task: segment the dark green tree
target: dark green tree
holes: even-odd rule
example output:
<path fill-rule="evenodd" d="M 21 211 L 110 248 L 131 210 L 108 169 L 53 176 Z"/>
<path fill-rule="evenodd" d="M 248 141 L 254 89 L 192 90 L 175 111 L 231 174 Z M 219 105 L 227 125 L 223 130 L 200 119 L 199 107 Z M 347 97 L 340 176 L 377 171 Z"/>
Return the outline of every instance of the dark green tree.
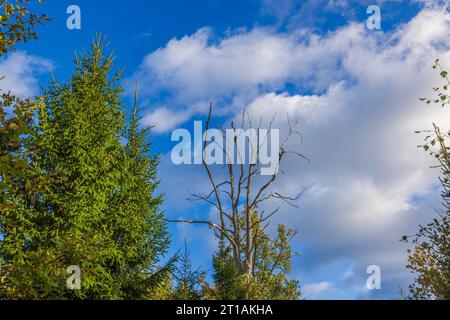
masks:
<path fill-rule="evenodd" d="M 231 253 L 231 249 L 226 247 L 225 244 L 221 243 L 218 250 L 214 255 L 212 260 L 213 264 L 213 283 L 210 285 L 206 285 L 204 291 L 207 299 L 220 300 L 245 300 L 247 291 L 245 285 L 244 277 L 235 264 L 235 261 Z"/>

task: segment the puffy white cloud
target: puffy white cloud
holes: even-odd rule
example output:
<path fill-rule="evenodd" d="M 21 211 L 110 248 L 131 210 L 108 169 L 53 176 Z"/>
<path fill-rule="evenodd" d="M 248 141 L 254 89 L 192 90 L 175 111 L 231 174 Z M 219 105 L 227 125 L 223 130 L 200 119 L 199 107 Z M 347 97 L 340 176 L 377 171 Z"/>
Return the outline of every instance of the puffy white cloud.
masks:
<path fill-rule="evenodd" d="M 257 28 L 248 32 L 242 31 L 220 40 L 216 40 L 211 30 L 207 28 L 201 29 L 194 34 L 180 39 L 172 39 L 165 47 L 147 55 L 135 75 L 139 80 L 142 96 L 158 93 L 170 93 L 169 104 L 178 106 L 169 108 L 165 107 L 160 108 L 154 107 L 154 112 L 150 113 L 149 120 L 154 122 L 163 116 L 174 120 L 155 123 L 157 131 L 171 130 L 174 126 L 165 124 L 189 119 L 192 114 L 185 108 L 204 111 L 208 108 L 197 108 L 201 101 L 205 107 L 207 101 L 214 101 L 218 106 L 231 105 L 244 105 L 262 93 L 282 87 L 288 82 L 304 89 L 319 91 L 327 89 L 343 76 L 337 65 L 339 56 L 330 52 L 341 53 L 346 51 L 353 41 L 361 42 L 363 26 L 351 25 L 346 28 L 325 38 L 308 34 L 305 29 L 294 33 L 279 34 L 269 29 Z"/>
<path fill-rule="evenodd" d="M 434 214 L 431 205 L 439 205 L 438 192 L 429 193 L 439 172 L 428 168 L 434 162 L 421 150 L 416 148 L 424 139 L 415 130 L 428 129 L 433 121 L 445 128 L 450 128 L 448 110 L 438 107 L 426 107 L 417 100 L 421 97 L 434 95 L 431 88 L 441 83 L 439 77 L 431 68 L 434 59 L 440 57 L 443 62 L 450 61 L 447 40 L 450 36 L 450 13 L 440 10 L 424 10 L 408 23 L 389 33 L 366 31 L 362 25 L 352 24 L 325 35 L 307 34 L 304 30 L 288 33 L 277 33 L 272 30 L 258 28 L 215 40 L 210 30 L 202 29 L 193 35 L 170 41 L 167 46 L 147 56 L 137 74 L 148 93 L 164 89 L 173 93 L 173 101 L 186 106 L 180 116 L 158 111 L 150 119 L 158 119 L 158 112 L 178 123 L 202 110 L 188 108 L 189 104 L 212 99 L 229 99 L 228 111 L 235 117 L 240 116 L 242 104 L 247 104 L 252 115 L 269 120 L 277 113 L 274 127 L 286 130 L 286 114 L 299 120 L 305 143 L 293 145 L 312 160 L 311 166 L 291 159 L 285 163 L 284 171 L 288 173 L 278 180 L 277 187 L 292 194 L 306 187 L 300 209 L 284 207 L 276 219 L 298 228 L 301 236 L 296 239 L 302 250 L 302 257 L 295 266 L 294 273 L 309 281 L 317 268 L 329 268 L 338 262 L 350 262 L 354 267 L 354 284 L 363 298 L 369 295 L 364 290 L 367 265 L 379 264 L 387 288 L 391 289 L 408 280 L 405 247 L 397 240 L 405 233 L 413 233 L 418 224 L 428 220 Z M 175 179 L 166 174 L 163 186 L 167 192 L 179 183 L 183 170 L 188 177 L 192 176 L 191 168 L 181 168 Z M 285 83 L 295 84 L 298 94 L 286 91 Z M 170 195 L 171 199 L 184 198 L 184 193 Z M 191 185 L 201 188 L 196 179 Z"/>
<path fill-rule="evenodd" d="M 156 125 L 154 129 L 155 132 L 165 132 L 171 130 L 175 128 L 182 123 L 189 119 L 189 118 L 193 113 L 188 110 L 181 112 L 175 112 L 165 107 L 160 107 L 145 116 L 141 121 L 141 123 L 148 126 L 152 126 Z"/>
<path fill-rule="evenodd" d="M 286 38 L 271 34 L 268 30 L 256 29 L 248 33 L 241 33 L 215 43 L 212 31 L 204 27 L 191 36 L 171 40 L 166 47 L 158 50 L 146 57 L 137 75 L 144 90 L 155 90 L 169 88 L 175 97 L 183 101 L 189 101 L 195 99 L 215 98 L 250 89 L 259 84 L 269 83 L 278 80 L 284 80 L 289 73 L 293 43 Z"/>
<path fill-rule="evenodd" d="M 0 82 L 0 88 L 4 91 L 10 91 L 16 95 L 26 97 L 31 97 L 39 93 L 39 88 L 37 75 L 47 72 L 51 69 L 51 62 L 43 58 L 30 55 L 24 52 L 18 51 L 10 54 L 5 57 L 0 58 L 0 76 L 4 78 Z"/>
<path fill-rule="evenodd" d="M 346 51 L 333 53 L 340 55 L 340 70 L 352 81 L 352 85 L 332 87 L 322 96 L 280 95 L 269 93 L 255 99 L 249 108 L 255 115 L 270 118 L 275 110 L 279 114 L 289 113 L 300 120 L 305 141 L 299 148 L 312 160 L 312 166 L 300 166 L 294 162 L 287 163 L 285 169 L 289 174 L 280 181 L 280 185 L 297 183 L 303 185 L 310 186 L 303 199 L 302 209 L 298 212 L 286 208 L 280 220 L 297 225 L 302 235 L 303 246 L 315 249 L 302 257 L 304 261 L 313 257 L 315 261 L 305 262 L 306 272 L 311 272 L 319 264 L 329 264 L 337 259 L 350 260 L 357 263 L 359 267 L 360 282 L 364 283 L 365 272 L 364 267 L 370 264 L 379 264 L 386 279 L 400 282 L 407 278 L 405 249 L 397 240 L 405 233 L 412 233 L 419 223 L 428 220 L 433 213 L 430 204 L 438 205 L 439 199 L 426 198 L 422 203 L 414 203 L 413 197 L 428 193 L 438 173 L 428 168 L 433 162 L 423 151 L 416 148 L 424 137 L 413 134 L 414 130 L 428 128 L 434 120 L 445 128 L 450 128 L 448 110 L 437 107 L 429 108 L 417 101 L 419 97 L 433 95 L 431 88 L 440 82 L 438 75 L 430 69 L 434 58 L 441 57 L 443 61 L 450 61 L 445 43 L 450 31 L 448 13 L 425 11 L 395 33 L 387 36 L 382 44 L 369 39 L 354 42 Z M 286 127 L 280 121 L 279 128 Z"/>

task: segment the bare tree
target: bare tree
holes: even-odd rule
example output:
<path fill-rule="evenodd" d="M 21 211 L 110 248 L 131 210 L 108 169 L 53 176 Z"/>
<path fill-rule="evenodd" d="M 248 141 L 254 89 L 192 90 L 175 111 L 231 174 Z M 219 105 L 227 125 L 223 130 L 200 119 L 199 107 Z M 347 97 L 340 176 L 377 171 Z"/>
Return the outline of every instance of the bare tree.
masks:
<path fill-rule="evenodd" d="M 214 174 L 210 164 L 205 161 L 205 153 L 208 139 L 206 135 L 203 144 L 203 166 L 207 174 L 211 190 L 206 193 L 190 193 L 189 201 L 202 201 L 214 207 L 217 212 L 219 222 L 208 220 L 166 220 L 170 222 L 196 224 L 206 224 L 214 231 L 214 235 L 223 243 L 228 242 L 231 248 L 235 264 L 239 271 L 252 277 L 255 270 L 255 254 L 258 243 L 258 232 L 264 231 L 270 224 L 270 218 L 279 211 L 280 207 L 266 213 L 262 204 L 271 200 L 281 200 L 293 207 L 297 207 L 296 202 L 300 197 L 302 192 L 293 196 L 283 195 L 273 189 L 273 185 L 281 171 L 280 166 L 285 157 L 290 154 L 308 161 L 308 159 L 298 152 L 290 150 L 288 144 L 295 135 L 301 140 L 302 136 L 297 130 L 298 122 L 292 123 L 288 116 L 288 132 L 278 151 L 272 148 L 271 152 L 278 152 L 278 162 L 273 174 L 266 176 L 260 176 L 262 166 L 259 160 L 262 144 L 267 143 L 268 134 L 255 144 L 253 140 L 247 137 L 248 145 L 249 159 L 257 159 L 257 162 L 245 161 L 245 156 L 239 148 L 238 143 L 244 133 L 244 129 L 253 127 L 253 122 L 249 113 L 244 110 L 238 128 L 232 121 L 231 128 L 235 132 L 233 142 L 233 149 L 238 151 L 236 155 L 240 161 L 234 161 L 234 153 L 230 153 L 230 149 L 221 146 L 227 160 L 221 168 L 225 173 L 226 179 L 220 180 L 219 174 Z M 212 116 L 212 103 L 209 110 L 206 126 L 206 133 L 210 127 Z M 275 118 L 275 114 L 266 130 L 270 133 Z M 262 126 L 263 118 L 261 118 L 256 129 L 258 133 Z M 225 134 L 225 130 L 221 127 L 220 131 Z"/>

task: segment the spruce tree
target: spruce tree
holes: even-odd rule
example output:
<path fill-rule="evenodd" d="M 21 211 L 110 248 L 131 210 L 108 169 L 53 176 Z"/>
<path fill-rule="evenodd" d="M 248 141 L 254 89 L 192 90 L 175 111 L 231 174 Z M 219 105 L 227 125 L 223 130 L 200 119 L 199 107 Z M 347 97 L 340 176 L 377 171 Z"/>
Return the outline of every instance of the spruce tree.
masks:
<path fill-rule="evenodd" d="M 206 296 L 208 299 L 219 300 L 244 300 L 247 296 L 247 289 L 245 286 L 244 277 L 240 271 L 236 267 L 234 259 L 231 253 L 231 248 L 227 247 L 223 242 L 219 244 L 219 250 L 214 254 L 212 262 L 213 262 L 213 284 L 205 287 Z"/>
<path fill-rule="evenodd" d="M 0 222 L 4 239 L 1 243 L 1 262 L 0 277 L 5 285 L 5 298 L 50 299 L 76 298 L 81 299 L 139 299 L 150 298 L 152 292 L 164 279 L 170 271 L 173 259 L 163 268 L 158 267 L 159 260 L 166 250 L 169 241 L 164 220 L 158 208 L 162 199 L 154 194 L 158 184 L 156 177 L 157 158 L 149 153 L 148 129 L 139 130 L 136 108 L 130 126 L 126 126 L 122 109 L 120 74 L 111 76 L 113 57 L 104 55 L 105 43 L 99 38 L 87 53 L 75 59 L 76 70 L 68 83 L 59 83 L 54 80 L 45 91 L 43 99 L 36 106 L 38 118 L 26 134 L 28 146 L 15 146 L 16 154 L 8 153 L 8 158 L 25 168 L 16 174 L 9 163 L 2 174 L 2 218 Z M 81 271 L 81 290 L 70 290 L 65 283 L 69 276 L 65 270 L 70 266 L 78 266 Z M 26 191 L 20 193 L 20 198 L 13 193 L 19 186 Z"/>
<path fill-rule="evenodd" d="M 192 267 L 192 263 L 186 241 L 185 242 L 184 253 L 180 256 L 178 264 L 174 270 L 173 275 L 175 283 L 174 291 L 172 297 L 177 300 L 199 300 L 203 298 L 203 294 L 201 288 L 202 284 L 204 283 L 205 273 L 199 269 L 194 270 Z"/>
<path fill-rule="evenodd" d="M 295 230 L 288 228 L 284 225 L 280 224 L 277 229 L 276 235 L 270 236 L 261 225 L 258 215 L 255 212 L 252 216 L 252 222 L 255 232 L 255 262 L 251 277 L 236 268 L 231 252 L 231 248 L 222 243 L 213 258 L 213 266 L 214 270 L 213 277 L 213 285 L 205 290 L 209 298 L 221 300 L 297 300 L 301 295 L 299 283 L 296 279 L 290 278 L 292 264 L 291 260 L 293 255 L 291 248 L 290 241 L 296 234 Z M 245 241 L 241 242 L 241 250 L 245 252 Z M 241 225 L 245 223 L 245 219 L 243 216 L 240 220 Z"/>
<path fill-rule="evenodd" d="M 59 231 L 55 244 L 61 256 L 51 268 L 62 270 L 71 265 L 79 266 L 82 273 L 82 290 L 66 292 L 79 298 L 121 298 L 120 282 L 116 281 L 116 275 L 121 273 L 126 256 L 116 238 L 117 222 L 117 214 L 110 205 L 119 186 L 124 156 L 120 140 L 120 134 L 124 124 L 120 98 L 121 91 L 118 74 L 110 79 L 112 58 L 103 56 L 103 44 L 99 39 L 93 45 L 90 51 L 75 59 L 76 70 L 68 83 L 59 84 L 55 80 L 45 92 L 45 107 L 41 114 L 40 133 L 36 136 L 37 144 L 45 151 L 40 154 L 39 161 L 47 171 L 60 178 L 60 183 L 53 183 L 46 200 L 49 208 L 48 214 L 55 218 L 55 226 Z"/>
<path fill-rule="evenodd" d="M 159 183 L 157 179 L 157 168 L 159 161 L 158 156 L 150 154 L 151 145 L 150 141 L 151 135 L 151 127 L 140 128 L 139 123 L 137 103 L 137 86 L 136 84 L 135 101 L 131 121 L 125 132 L 126 139 L 124 165 L 120 181 L 120 188 L 116 190 L 111 204 L 116 214 L 116 219 L 115 223 L 118 227 L 115 237 L 119 240 L 120 246 L 127 253 L 122 282 L 126 299 L 148 297 L 155 286 L 159 286 L 169 275 L 174 262 L 173 258 L 162 268 L 156 266 L 169 246 L 169 239 L 163 215 L 159 208 L 162 201 L 161 196 L 154 196 Z M 126 236 L 122 236 L 125 230 Z"/>

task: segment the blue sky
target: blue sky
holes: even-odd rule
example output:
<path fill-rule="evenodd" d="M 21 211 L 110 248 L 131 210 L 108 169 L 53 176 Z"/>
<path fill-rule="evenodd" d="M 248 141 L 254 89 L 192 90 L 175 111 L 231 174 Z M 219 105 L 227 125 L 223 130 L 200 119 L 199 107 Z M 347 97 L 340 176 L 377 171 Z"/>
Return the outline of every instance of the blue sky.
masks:
<path fill-rule="evenodd" d="M 430 68 L 437 56 L 448 64 L 450 60 L 447 41 L 450 31 L 450 15 L 446 7 L 448 1 L 354 1 L 332 0 L 303 1 L 293 0 L 212 0 L 178 1 L 46 0 L 39 8 L 53 20 L 40 30 L 40 39 L 19 47 L 19 51 L 0 60 L 0 72 L 12 75 L 5 80 L 9 88 L 21 94 L 37 94 L 48 79 L 50 68 L 58 79 L 67 79 L 73 67 L 73 53 L 87 47 L 98 32 L 106 35 L 117 57 L 115 67 L 126 67 L 124 77 L 130 83 L 139 79 L 141 115 L 145 124 L 155 125 L 154 149 L 162 152 L 160 175 L 162 181 L 160 192 L 165 193 L 164 211 L 171 217 L 205 217 L 211 214 L 211 208 L 187 202 L 188 190 L 199 191 L 206 183 L 201 168 L 193 166 L 173 166 L 168 155 L 174 144 L 170 140 L 171 130 L 181 127 L 191 129 L 195 119 L 203 119 L 209 102 L 213 100 L 222 119 L 229 120 L 240 114 L 243 106 L 258 116 L 270 119 L 275 111 L 279 114 L 291 114 L 298 119 L 305 142 L 297 146 L 313 163 L 286 162 L 286 175 L 279 180 L 277 187 L 286 191 L 306 190 L 298 209 L 283 206 L 274 223 L 285 223 L 300 230 L 292 245 L 302 256 L 294 258 L 293 275 L 299 278 L 306 298 L 333 299 L 398 298 L 398 286 L 406 287 L 410 280 L 405 258 L 406 247 L 397 240 L 404 234 L 413 232 L 418 224 L 433 216 L 432 205 L 439 205 L 435 184 L 437 173 L 429 169 L 432 161 L 416 147 L 422 141 L 413 131 L 428 128 L 434 120 L 449 128 L 442 110 L 427 109 L 417 102 L 421 96 L 432 94 L 431 89 L 439 80 Z M 209 230 L 203 226 L 169 226 L 173 234 L 172 253 L 183 247 L 183 240 L 187 238 L 194 264 L 210 271 L 210 260 L 215 245 Z M 373 264 L 380 265 L 382 272 L 382 290 L 365 290 L 366 267 Z M 368 5 L 377 4 L 381 9 L 381 30 L 368 30 L 365 25 Z M 81 8 L 81 30 L 68 30 L 66 8 L 74 3 Z M 281 130 L 286 127 L 285 118 L 275 121 Z M 128 94 L 123 101 L 130 103 Z"/>

